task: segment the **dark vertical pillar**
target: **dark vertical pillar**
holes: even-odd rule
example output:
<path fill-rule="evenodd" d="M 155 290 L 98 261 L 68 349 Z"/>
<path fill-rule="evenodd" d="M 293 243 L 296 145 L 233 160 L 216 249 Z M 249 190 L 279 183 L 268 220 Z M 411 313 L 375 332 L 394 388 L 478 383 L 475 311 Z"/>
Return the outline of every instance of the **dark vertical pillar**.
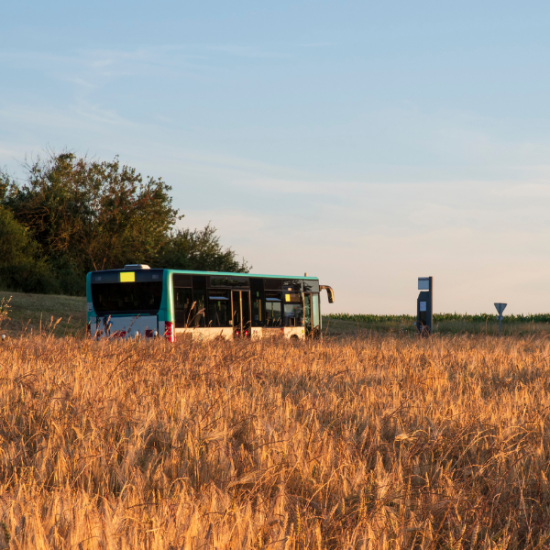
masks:
<path fill-rule="evenodd" d="M 431 275 L 429 278 L 429 300 L 428 304 L 429 308 L 428 323 L 427 322 L 428 328 L 429 335 L 433 333 L 433 298 L 434 294 L 433 289 L 433 278 Z"/>
<path fill-rule="evenodd" d="M 417 321 L 416 325 L 418 331 L 421 336 L 429 336 L 433 331 L 433 277 L 426 277 L 424 278 L 419 278 L 419 290 L 423 290 L 419 294 L 417 301 Z"/>

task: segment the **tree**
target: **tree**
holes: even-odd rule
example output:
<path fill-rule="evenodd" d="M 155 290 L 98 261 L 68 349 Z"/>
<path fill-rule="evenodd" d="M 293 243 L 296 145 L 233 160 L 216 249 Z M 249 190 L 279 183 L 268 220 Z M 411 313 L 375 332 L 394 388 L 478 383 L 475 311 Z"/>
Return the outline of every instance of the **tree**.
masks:
<path fill-rule="evenodd" d="M 28 228 L 47 258 L 54 264 L 60 262 L 80 273 L 95 270 L 118 267 L 127 263 L 154 263 L 177 219 L 177 210 L 172 208 L 172 200 L 168 193 L 172 188 L 159 179 L 149 177 L 144 183 L 142 176 L 133 167 L 121 166 L 117 158 L 110 162 L 97 162 L 77 157 L 72 153 L 62 153 L 27 165 L 28 182 L 21 186 L 11 183 L 3 201 L 18 221 Z"/>
<path fill-rule="evenodd" d="M 27 229 L 16 221 L 11 211 L 0 205 L 0 283 L 3 287 L 15 290 L 22 290 L 28 292 L 46 292 L 59 290 L 59 286 L 45 262 L 40 255 L 40 247 L 32 238 Z"/>
<path fill-rule="evenodd" d="M 223 248 L 216 233 L 217 229 L 209 224 L 202 230 L 181 229 L 173 232 L 163 248 L 160 260 L 161 265 L 175 269 L 236 272 L 247 272 L 251 268 L 244 259 L 240 263 L 236 257 L 236 253 L 230 248 Z"/>
<path fill-rule="evenodd" d="M 26 228 L 15 220 L 12 212 L 6 208 L 0 206 L 0 234 L 2 237 L 0 240 L 0 266 L 19 264 L 34 260 L 39 253 L 39 246 L 34 242 Z"/>
<path fill-rule="evenodd" d="M 85 274 L 90 271 L 121 267 L 128 263 L 143 263 L 161 267 L 242 272 L 249 268 L 245 261 L 239 262 L 234 251 L 221 245 L 215 229 L 209 224 L 203 230 L 174 229 L 176 221 L 182 218 L 172 206 L 171 189 L 162 179 L 144 178 L 133 167 L 121 166 L 117 157 L 112 162 L 97 162 L 66 152 L 58 155 L 53 153 L 44 159 L 38 159 L 25 165 L 27 176 L 22 185 L 0 171 L 0 205 L 4 218 L 0 219 L 0 255 L 6 249 L 5 258 L 21 258 L 3 264 L 0 284 L 14 288 L 19 279 L 27 281 L 24 286 L 26 291 L 83 294 L 85 287 Z"/>

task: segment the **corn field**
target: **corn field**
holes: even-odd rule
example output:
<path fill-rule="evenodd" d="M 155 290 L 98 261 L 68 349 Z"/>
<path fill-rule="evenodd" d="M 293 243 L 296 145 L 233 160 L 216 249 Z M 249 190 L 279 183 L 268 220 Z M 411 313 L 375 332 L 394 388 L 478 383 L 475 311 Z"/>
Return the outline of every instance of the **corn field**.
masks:
<path fill-rule="evenodd" d="M 29 549 L 396 549 L 529 549 L 550 547 L 550 488 L 548 477 L 550 450 L 550 341 L 544 336 L 498 338 L 483 336 L 436 336 L 426 341 L 397 335 L 300 342 L 278 341 L 197 343 L 183 339 L 172 345 L 159 341 L 96 342 L 42 335 L 9 338 L 0 345 L 0 438 L 0 548 Z"/>

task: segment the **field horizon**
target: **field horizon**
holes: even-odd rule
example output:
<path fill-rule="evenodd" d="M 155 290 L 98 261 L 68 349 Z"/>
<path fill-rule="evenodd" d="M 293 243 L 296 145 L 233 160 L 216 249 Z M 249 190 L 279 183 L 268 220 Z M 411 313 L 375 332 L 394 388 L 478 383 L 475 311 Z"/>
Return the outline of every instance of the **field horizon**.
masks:
<path fill-rule="evenodd" d="M 55 325 L 54 333 L 58 336 L 72 335 L 84 337 L 86 321 L 86 298 L 77 296 L 32 294 L 0 290 L 0 301 L 11 298 L 9 312 L 10 320 L 1 324 L 0 329 L 14 337 L 22 333 L 39 333 L 43 330 L 47 331 Z M 323 315 L 323 336 L 362 336 L 371 332 L 408 334 L 412 336 L 416 336 L 415 317 L 410 315 L 383 315 L 335 313 Z M 494 335 L 498 334 L 498 322 L 495 315 L 489 313 L 476 315 L 441 313 L 435 313 L 434 318 L 434 332 L 449 334 L 469 333 Z M 538 333 L 550 333 L 550 314 L 541 314 L 504 316 L 502 331 L 504 335 L 520 335 Z"/>

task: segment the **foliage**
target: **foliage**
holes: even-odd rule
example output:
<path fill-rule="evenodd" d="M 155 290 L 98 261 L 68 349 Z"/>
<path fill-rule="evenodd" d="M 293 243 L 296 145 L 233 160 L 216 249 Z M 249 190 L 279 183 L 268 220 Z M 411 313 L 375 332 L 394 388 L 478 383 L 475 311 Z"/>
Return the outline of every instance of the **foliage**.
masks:
<path fill-rule="evenodd" d="M 220 243 L 215 228 L 208 224 L 204 229 L 200 230 L 185 229 L 174 232 L 162 250 L 160 264 L 176 269 L 235 272 L 248 272 L 250 268 L 245 261 L 239 262 L 234 251 L 229 248 L 224 249 Z"/>
<path fill-rule="evenodd" d="M 362 314 L 332 313 L 327 316 L 332 319 L 347 321 L 355 321 L 373 323 L 382 322 L 412 322 L 416 321 L 416 316 L 408 315 L 384 315 Z M 472 315 L 464 314 L 458 314 L 440 313 L 434 315 L 434 322 L 451 321 L 478 322 L 495 321 L 498 314 L 476 314 Z M 505 323 L 530 322 L 537 323 L 550 323 L 550 314 L 544 313 L 539 314 L 531 314 L 505 315 L 502 322 Z"/>
<path fill-rule="evenodd" d="M 182 338 L 174 346 L 159 342 L 121 342 L 114 344 L 36 336 L 10 340 L 0 347 L 1 404 L 0 428 L 5 456 L 0 473 L 0 513 L 4 534 L 13 548 L 98 549 L 102 548 L 197 549 L 288 548 L 302 549 L 379 548 L 406 549 L 497 548 L 501 550 L 547 549 L 550 538 L 550 489 L 547 481 L 550 458 L 549 393 L 548 344 L 546 338 L 435 337 L 427 341 L 405 338 L 369 338 L 292 343 L 283 341 L 194 343 Z"/>
<path fill-rule="evenodd" d="M 17 221 L 10 210 L 0 205 L 0 285 L 15 290 L 42 292 L 61 291 L 61 288 L 51 270 L 42 257 L 40 247 L 33 239 L 28 229 Z"/>
<path fill-rule="evenodd" d="M 0 266 L 12 264 L 18 264 L 35 261 L 39 253 L 39 245 L 33 240 L 26 227 L 19 223 L 14 217 L 13 213 L 7 208 L 0 206 Z"/>
<path fill-rule="evenodd" d="M 29 229 L 41 248 L 44 256 L 52 260 L 66 258 L 65 264 L 71 264 L 79 272 L 103 269 L 128 262 L 139 263 L 154 260 L 158 249 L 165 243 L 167 234 L 177 220 L 177 212 L 171 206 L 171 199 L 168 194 L 171 188 L 160 179 L 148 178 L 146 183 L 136 170 L 127 166 L 121 166 L 117 158 L 110 162 L 97 162 L 77 157 L 71 153 L 65 153 L 27 165 L 28 181 L 20 186 L 11 184 L 3 202 L 14 214 L 17 220 Z"/>
<path fill-rule="evenodd" d="M 242 271 L 248 267 L 245 262 L 239 263 L 232 249 L 222 249 L 215 228 L 209 225 L 202 230 L 174 229 L 177 220 L 182 218 L 172 206 L 171 189 L 162 179 L 144 178 L 133 168 L 121 165 L 118 158 L 108 162 L 93 161 L 67 152 L 25 164 L 27 179 L 20 185 L 7 174 L 0 172 L 0 197 L 3 207 L 0 213 L 0 251 L 9 248 L 6 258 L 17 258 L 17 262 L 6 259 L 4 272 L 0 271 L 0 284 L 9 288 L 38 292 L 54 292 L 70 294 L 84 294 L 85 274 L 89 271 L 121 267 L 128 263 L 142 263 L 163 267 L 186 267 L 190 269 Z M 7 235 L 13 235 L 13 243 Z"/>

